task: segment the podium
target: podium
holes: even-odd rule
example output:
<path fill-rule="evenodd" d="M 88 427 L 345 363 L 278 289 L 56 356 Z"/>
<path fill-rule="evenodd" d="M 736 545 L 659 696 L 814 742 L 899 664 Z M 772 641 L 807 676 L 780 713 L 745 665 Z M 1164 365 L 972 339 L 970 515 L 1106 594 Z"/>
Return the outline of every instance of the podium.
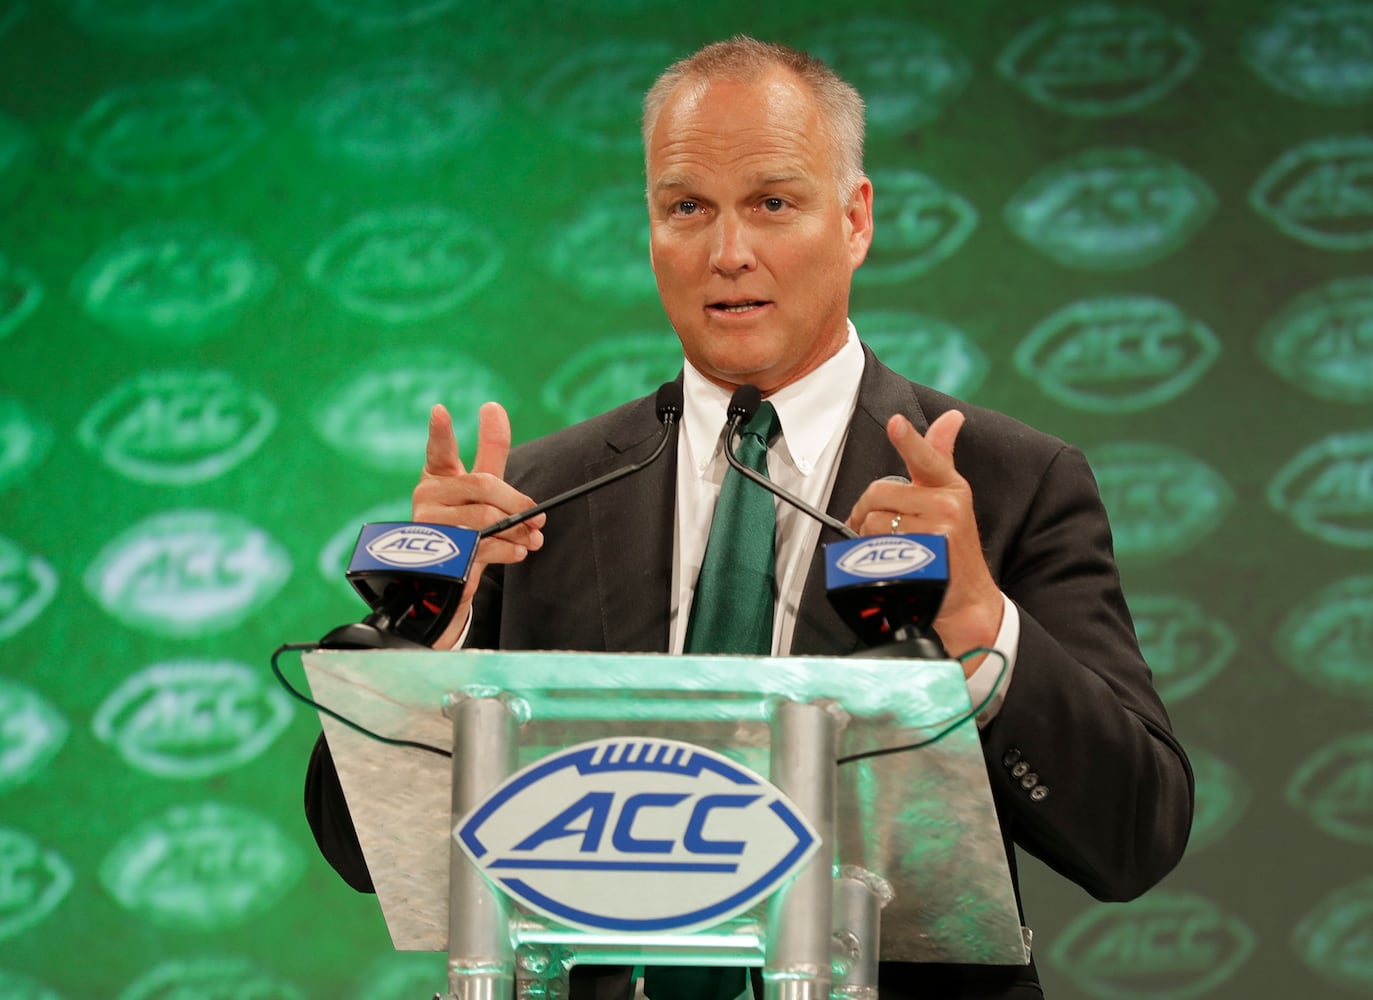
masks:
<path fill-rule="evenodd" d="M 324 715 L 320 717 L 395 948 L 448 952 L 448 1000 L 565 997 L 567 971 L 574 964 L 762 966 L 766 1000 L 876 999 L 877 960 L 1011 965 L 1028 963 L 1028 933 L 1021 926 L 979 741 L 971 712 L 961 665 L 951 661 L 475 651 L 315 651 L 303 658 L 314 700 L 380 734 L 452 751 L 452 757 L 376 742 Z M 682 844 L 744 856 L 744 843 L 722 836 L 715 820 L 776 786 L 775 815 L 789 814 L 799 844 L 814 834 L 807 856 L 759 899 L 732 896 L 716 921 L 702 905 L 686 929 L 650 913 L 679 887 L 709 895 L 717 866 L 637 865 L 629 877 L 622 862 L 595 862 L 597 872 L 553 893 L 527 884 L 545 876 L 509 878 L 477 862 L 486 835 L 472 832 L 493 809 L 529 810 L 506 802 L 542 803 L 530 786 L 572 754 L 574 763 L 653 746 L 654 752 L 682 743 L 719 775 L 733 770 L 766 778 L 746 796 L 701 795 Z M 652 821 L 689 807 L 687 793 L 653 794 L 630 795 L 610 837 L 603 816 L 569 810 L 525 840 L 596 847 L 604 841 L 644 851 L 675 851 L 673 839 L 644 839 Z M 578 802 L 610 807 L 616 793 L 595 790 Z M 668 871 L 659 890 L 648 871 Z M 612 919 L 616 906 L 638 911 Z"/>

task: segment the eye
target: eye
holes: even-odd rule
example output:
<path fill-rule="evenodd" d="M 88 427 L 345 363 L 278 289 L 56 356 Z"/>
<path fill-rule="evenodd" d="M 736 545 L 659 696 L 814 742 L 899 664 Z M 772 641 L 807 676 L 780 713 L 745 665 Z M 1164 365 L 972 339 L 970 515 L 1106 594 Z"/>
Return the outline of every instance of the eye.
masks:
<path fill-rule="evenodd" d="M 782 198 L 776 197 L 771 197 L 763 199 L 762 204 L 764 210 L 770 213 L 776 213 L 781 211 L 786 207 L 786 203 Z"/>
<path fill-rule="evenodd" d="M 698 214 L 701 210 L 701 206 L 697 202 L 687 199 L 676 201 L 672 207 L 672 214 L 680 216 L 690 216 Z"/>

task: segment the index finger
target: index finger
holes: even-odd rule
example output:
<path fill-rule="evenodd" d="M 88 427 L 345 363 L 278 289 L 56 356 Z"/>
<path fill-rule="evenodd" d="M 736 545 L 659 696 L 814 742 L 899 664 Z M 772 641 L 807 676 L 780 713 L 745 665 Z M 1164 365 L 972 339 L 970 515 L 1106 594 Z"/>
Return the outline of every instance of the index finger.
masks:
<path fill-rule="evenodd" d="M 933 422 L 924 436 L 917 432 L 908 419 L 900 414 L 894 415 L 887 424 L 888 437 L 904 461 L 912 482 L 930 486 L 951 485 L 960 479 L 953 462 L 953 450 L 954 442 L 965 418 L 961 412 L 950 409 Z"/>
<path fill-rule="evenodd" d="M 466 473 L 460 458 L 450 413 L 442 404 L 437 404 L 431 408 L 426 446 L 426 456 L 423 474 L 430 476 L 446 476 L 461 475 Z"/>

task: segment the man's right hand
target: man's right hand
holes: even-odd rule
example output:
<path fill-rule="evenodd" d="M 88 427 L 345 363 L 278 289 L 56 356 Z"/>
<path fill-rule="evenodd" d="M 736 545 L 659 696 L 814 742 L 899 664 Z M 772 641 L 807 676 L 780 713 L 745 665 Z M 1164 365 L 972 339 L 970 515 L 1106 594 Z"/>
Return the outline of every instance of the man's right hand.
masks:
<path fill-rule="evenodd" d="M 449 412 L 441 403 L 431 409 L 424 470 L 412 496 L 412 517 L 414 521 L 480 529 L 534 506 L 533 500 L 503 481 L 512 438 L 509 416 L 500 404 L 488 401 L 480 409 L 476 454 L 470 472 L 462 463 Z M 522 524 L 480 541 L 459 606 L 450 625 L 435 643 L 435 648 L 452 648 L 470 617 L 471 601 L 487 564 L 518 562 L 542 546 L 546 515 L 539 514 Z"/>

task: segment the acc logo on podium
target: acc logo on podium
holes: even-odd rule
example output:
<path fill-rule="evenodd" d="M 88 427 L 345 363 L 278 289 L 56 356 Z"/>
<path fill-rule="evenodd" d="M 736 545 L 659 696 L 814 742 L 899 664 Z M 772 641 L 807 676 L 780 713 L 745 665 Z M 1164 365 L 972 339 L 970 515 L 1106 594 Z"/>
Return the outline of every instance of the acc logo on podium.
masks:
<path fill-rule="evenodd" d="M 765 897 L 805 864 L 819 844 L 819 836 L 781 792 L 761 777 L 718 754 L 680 741 L 648 738 L 608 739 L 579 744 L 536 762 L 510 777 L 456 827 L 454 835 L 471 860 L 505 891 L 533 909 L 566 924 L 583 929 L 646 932 L 685 930 L 718 923 Z"/>

